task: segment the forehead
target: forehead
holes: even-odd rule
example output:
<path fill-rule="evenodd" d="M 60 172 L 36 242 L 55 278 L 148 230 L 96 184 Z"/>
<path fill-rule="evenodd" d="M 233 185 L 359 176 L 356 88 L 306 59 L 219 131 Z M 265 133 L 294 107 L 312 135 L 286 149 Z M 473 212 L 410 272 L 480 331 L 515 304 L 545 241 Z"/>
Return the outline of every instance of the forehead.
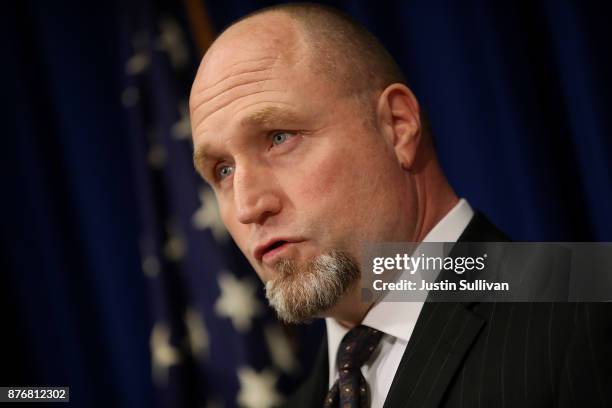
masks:
<path fill-rule="evenodd" d="M 219 111 L 236 111 L 236 105 L 240 105 L 256 99 L 265 99 L 276 100 L 285 92 L 289 90 L 287 80 L 296 74 L 296 67 L 278 50 L 266 48 L 249 47 L 247 43 L 239 43 L 220 49 L 204 60 L 194 82 L 190 99 L 191 114 L 201 120 L 208 119 Z"/>
<path fill-rule="evenodd" d="M 264 123 L 265 121 L 244 121 L 245 116 L 251 115 L 256 111 L 266 110 L 270 113 L 283 111 L 301 110 L 300 103 L 308 100 L 308 95 L 323 94 L 320 81 L 311 73 L 309 53 L 302 37 L 287 19 L 270 18 L 264 21 L 238 23 L 238 27 L 233 27 L 221 36 L 206 55 L 199 69 L 192 88 L 190 103 L 194 142 L 207 132 L 217 132 L 235 125 L 250 123 Z M 314 105 L 310 99 L 308 106 Z"/>
<path fill-rule="evenodd" d="M 211 86 L 221 77 L 228 73 L 228 70 L 239 69 L 239 64 L 245 61 L 262 58 L 274 58 L 290 63 L 302 49 L 304 44 L 303 37 L 297 27 L 296 23 L 287 16 L 276 13 L 268 13 L 263 15 L 253 17 L 238 23 L 230 27 L 217 38 L 206 54 L 198 71 L 197 80 L 201 81 L 201 86 Z"/>

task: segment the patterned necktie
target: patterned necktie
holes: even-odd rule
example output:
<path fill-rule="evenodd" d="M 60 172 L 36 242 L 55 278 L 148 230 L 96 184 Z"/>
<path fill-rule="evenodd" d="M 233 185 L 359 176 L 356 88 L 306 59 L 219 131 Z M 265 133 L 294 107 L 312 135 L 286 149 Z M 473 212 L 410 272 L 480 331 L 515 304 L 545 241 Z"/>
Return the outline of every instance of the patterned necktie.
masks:
<path fill-rule="evenodd" d="M 324 402 L 324 408 L 364 408 L 369 407 L 369 399 L 367 383 L 360 370 L 361 366 L 367 361 L 379 342 L 383 333 L 370 327 L 361 325 L 353 328 L 343 338 L 337 353 L 337 365 L 339 373 L 339 378 L 328 392 Z"/>

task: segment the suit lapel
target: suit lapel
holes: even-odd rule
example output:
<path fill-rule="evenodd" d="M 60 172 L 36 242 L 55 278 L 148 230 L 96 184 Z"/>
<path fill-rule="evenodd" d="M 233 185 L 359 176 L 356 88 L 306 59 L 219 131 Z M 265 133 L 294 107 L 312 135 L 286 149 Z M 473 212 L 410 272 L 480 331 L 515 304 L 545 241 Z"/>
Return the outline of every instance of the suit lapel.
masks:
<path fill-rule="evenodd" d="M 469 309 L 472 304 L 451 302 L 425 302 L 416 325 L 398 368 L 383 408 L 416 407 L 437 407 L 451 380 L 456 373 L 465 355 L 474 343 L 485 323 L 483 319 L 472 313 Z M 481 213 L 477 211 L 459 239 L 460 242 L 509 241 L 508 237 L 500 231 Z"/>
<path fill-rule="evenodd" d="M 313 404 L 307 404 L 303 407 L 321 406 L 326 395 L 329 390 L 329 374 L 328 351 L 327 338 L 326 336 L 322 346 L 319 355 L 315 364 L 314 371 L 315 375 L 313 377 L 308 390 L 307 391 L 307 395 L 312 398 Z"/>
<path fill-rule="evenodd" d="M 325 330 L 319 351 L 309 377 L 306 381 L 292 396 L 290 400 L 285 402 L 282 406 L 288 408 L 304 408 L 319 407 L 323 406 L 323 401 L 328 391 L 328 379 L 329 373 L 328 354 L 327 335 Z"/>
<path fill-rule="evenodd" d="M 455 303 L 425 303 L 415 328 L 398 369 L 384 405 L 385 408 L 413 407 L 434 407 L 438 405 L 449 383 L 455 374 L 464 356 L 474 342 L 482 328 L 484 321 L 467 309 L 465 304 Z"/>

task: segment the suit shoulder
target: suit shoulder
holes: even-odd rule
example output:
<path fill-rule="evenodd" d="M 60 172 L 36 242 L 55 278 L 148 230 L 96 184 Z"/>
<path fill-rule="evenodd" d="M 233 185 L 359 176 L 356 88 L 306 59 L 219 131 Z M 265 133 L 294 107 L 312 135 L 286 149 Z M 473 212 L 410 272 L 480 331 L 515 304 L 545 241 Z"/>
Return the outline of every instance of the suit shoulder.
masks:
<path fill-rule="evenodd" d="M 511 241 L 510 237 L 493 224 L 483 213 L 478 210 L 476 210 L 468 225 L 457 241 L 462 242 L 507 242 Z"/>

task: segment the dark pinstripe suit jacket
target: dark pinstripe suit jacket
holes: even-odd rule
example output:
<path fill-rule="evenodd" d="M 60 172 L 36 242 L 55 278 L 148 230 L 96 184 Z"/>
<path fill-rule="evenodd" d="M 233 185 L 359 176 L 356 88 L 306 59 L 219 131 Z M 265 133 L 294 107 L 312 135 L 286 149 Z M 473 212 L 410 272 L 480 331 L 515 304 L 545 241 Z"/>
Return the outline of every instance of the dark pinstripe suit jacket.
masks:
<path fill-rule="evenodd" d="M 424 305 L 387 397 L 384 408 L 437 407 L 612 407 L 612 309 L 609 304 L 575 303 L 428 303 Z M 291 407 L 320 407 L 328 389 L 328 370 L 327 339 L 324 338 L 311 376 L 284 406 Z M 477 212 L 459 240 L 464 242 L 507 241 L 507 237 L 490 223 L 482 214 Z"/>

